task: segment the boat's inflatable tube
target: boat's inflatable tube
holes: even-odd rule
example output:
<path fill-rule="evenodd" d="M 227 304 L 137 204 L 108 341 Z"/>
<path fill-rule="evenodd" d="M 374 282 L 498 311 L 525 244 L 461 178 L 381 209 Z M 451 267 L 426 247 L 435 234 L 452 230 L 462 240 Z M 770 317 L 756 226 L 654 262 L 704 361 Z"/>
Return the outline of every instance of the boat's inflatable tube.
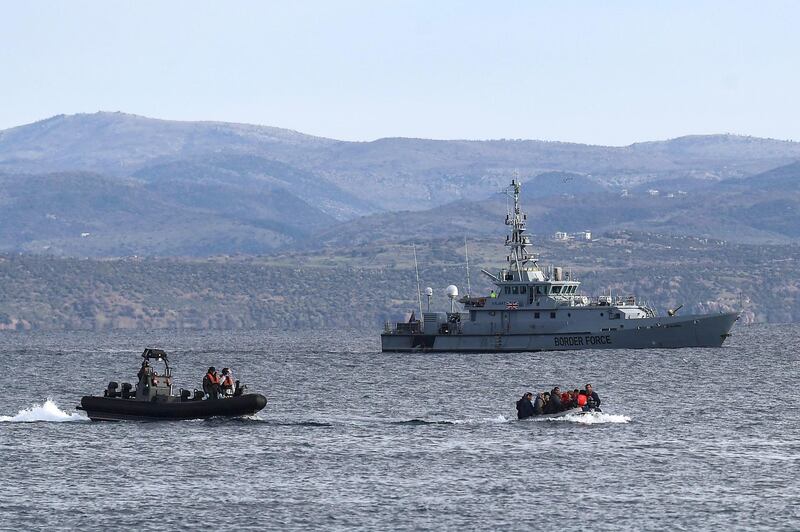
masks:
<path fill-rule="evenodd" d="M 227 417 L 249 415 L 256 413 L 265 407 L 267 403 L 267 398 L 260 394 L 247 394 L 225 399 L 192 401 L 138 401 L 131 399 L 112 398 L 92 396 L 84 396 L 81 401 L 81 409 L 86 411 L 88 417 L 93 421 L 114 420 L 177 420 L 198 419 L 221 416 Z"/>
<path fill-rule="evenodd" d="M 573 415 L 577 415 L 590 413 L 587 411 L 583 411 L 581 407 L 572 408 L 554 413 L 547 413 L 539 415 L 535 415 L 534 417 L 539 418 L 557 418 L 572 414 Z"/>

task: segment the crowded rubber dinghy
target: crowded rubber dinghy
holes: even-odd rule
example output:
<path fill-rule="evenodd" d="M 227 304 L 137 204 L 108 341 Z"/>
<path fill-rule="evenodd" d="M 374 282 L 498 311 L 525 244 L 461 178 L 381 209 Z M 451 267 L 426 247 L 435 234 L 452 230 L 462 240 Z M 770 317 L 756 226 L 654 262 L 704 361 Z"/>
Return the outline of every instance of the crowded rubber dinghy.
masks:
<path fill-rule="evenodd" d="M 524 419 L 537 416 L 556 417 L 574 413 L 600 412 L 601 401 L 597 392 L 593 389 L 592 385 L 587 383 L 583 389 L 568 390 L 562 391 L 560 387 L 556 386 L 550 391 L 538 392 L 534 398 L 533 392 L 527 392 L 517 401 L 516 406 L 518 419 Z"/>

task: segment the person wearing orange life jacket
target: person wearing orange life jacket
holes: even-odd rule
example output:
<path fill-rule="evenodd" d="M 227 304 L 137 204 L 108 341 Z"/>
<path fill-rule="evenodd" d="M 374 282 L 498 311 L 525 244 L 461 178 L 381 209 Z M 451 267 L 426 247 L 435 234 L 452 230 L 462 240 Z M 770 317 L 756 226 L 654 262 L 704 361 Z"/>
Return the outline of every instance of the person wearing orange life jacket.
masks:
<path fill-rule="evenodd" d="M 577 399 L 577 405 L 582 408 L 586 407 L 587 403 L 587 399 L 586 392 L 585 390 L 580 390 Z"/>
<path fill-rule="evenodd" d="M 208 395 L 209 399 L 217 399 L 220 393 L 220 379 L 215 368 L 212 365 L 208 370 L 203 379 L 203 391 Z"/>
<path fill-rule="evenodd" d="M 566 409 L 571 407 L 571 400 L 570 393 L 569 391 L 565 391 L 561 393 L 561 401 L 562 409 Z"/>
<path fill-rule="evenodd" d="M 234 395 L 235 387 L 235 382 L 230 368 L 222 368 L 222 375 L 220 384 L 221 390 L 223 395 L 230 396 Z"/>

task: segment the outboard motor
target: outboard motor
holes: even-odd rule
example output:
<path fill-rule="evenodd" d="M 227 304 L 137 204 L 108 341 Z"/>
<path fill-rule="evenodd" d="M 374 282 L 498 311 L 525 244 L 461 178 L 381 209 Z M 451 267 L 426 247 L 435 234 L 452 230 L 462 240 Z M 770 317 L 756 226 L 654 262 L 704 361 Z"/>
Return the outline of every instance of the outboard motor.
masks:
<path fill-rule="evenodd" d="M 110 381 L 104 393 L 104 396 L 112 398 L 120 396 L 120 392 L 116 391 L 119 385 L 116 381 Z"/>
<path fill-rule="evenodd" d="M 122 383 L 121 390 L 121 395 L 123 399 L 128 399 L 135 396 L 135 392 L 131 383 Z"/>
<path fill-rule="evenodd" d="M 190 398 L 192 394 L 189 390 L 181 389 L 180 394 L 180 398 L 182 402 L 184 401 L 188 401 Z"/>

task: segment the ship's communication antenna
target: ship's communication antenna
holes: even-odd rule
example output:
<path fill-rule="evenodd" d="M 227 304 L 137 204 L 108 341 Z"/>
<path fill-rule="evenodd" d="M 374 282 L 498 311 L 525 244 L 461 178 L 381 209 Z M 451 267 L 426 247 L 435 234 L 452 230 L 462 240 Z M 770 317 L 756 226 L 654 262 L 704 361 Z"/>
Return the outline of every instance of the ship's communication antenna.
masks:
<path fill-rule="evenodd" d="M 471 293 L 470 280 L 469 260 L 468 251 L 467 239 L 466 234 L 464 238 L 465 246 L 466 271 L 467 291 L 467 296 L 469 297 Z"/>
<path fill-rule="evenodd" d="M 430 312 L 431 299 L 433 294 L 433 289 L 430 287 L 426 287 L 425 291 L 427 298 L 427 309 L 430 314 Z"/>
<path fill-rule="evenodd" d="M 417 258 L 416 249 L 415 244 L 413 244 L 414 262 L 416 278 L 418 299 L 419 315 L 422 316 L 422 311 L 421 294 L 419 274 Z"/>
<path fill-rule="evenodd" d="M 454 311 L 454 307 L 455 299 L 458 295 L 458 288 L 454 285 L 447 286 L 445 291 L 447 296 L 450 300 L 451 312 L 452 314 Z"/>

